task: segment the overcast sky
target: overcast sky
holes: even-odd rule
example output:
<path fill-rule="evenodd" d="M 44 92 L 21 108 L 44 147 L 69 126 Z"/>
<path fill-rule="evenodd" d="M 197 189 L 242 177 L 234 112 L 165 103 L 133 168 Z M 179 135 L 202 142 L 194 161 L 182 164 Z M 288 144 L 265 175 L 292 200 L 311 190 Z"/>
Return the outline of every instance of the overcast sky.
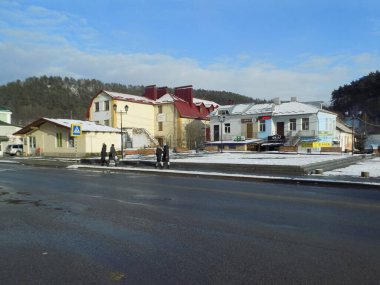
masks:
<path fill-rule="evenodd" d="M 231 91 L 255 98 L 268 99 L 279 97 L 284 100 L 296 95 L 300 100 L 319 100 L 330 101 L 332 91 L 340 86 L 380 69 L 380 0 L 374 0 L 227 0 L 56 0 L 14 1 L 0 0 L 0 84 L 32 76 L 49 75 L 67 76 L 77 78 L 94 78 L 102 81 L 136 85 L 163 85 L 171 87 L 191 84 L 196 88 Z"/>

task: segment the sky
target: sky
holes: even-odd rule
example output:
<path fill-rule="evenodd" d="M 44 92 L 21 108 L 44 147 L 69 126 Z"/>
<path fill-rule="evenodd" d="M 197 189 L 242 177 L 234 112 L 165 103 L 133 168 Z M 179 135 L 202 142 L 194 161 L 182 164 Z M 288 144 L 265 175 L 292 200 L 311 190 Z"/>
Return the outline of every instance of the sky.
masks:
<path fill-rule="evenodd" d="M 173 87 L 193 84 L 194 89 L 203 89 L 235 92 L 249 97 L 269 100 L 278 97 L 284 101 L 296 96 L 301 101 L 323 100 L 330 103 L 332 91 L 342 86 L 380 69 L 380 1 L 376 0 L 227 0 L 52 0 L 16 1 L 0 0 L 0 84 L 41 75 L 94 79 L 109 83 L 113 82 L 129 85 L 152 85 Z"/>

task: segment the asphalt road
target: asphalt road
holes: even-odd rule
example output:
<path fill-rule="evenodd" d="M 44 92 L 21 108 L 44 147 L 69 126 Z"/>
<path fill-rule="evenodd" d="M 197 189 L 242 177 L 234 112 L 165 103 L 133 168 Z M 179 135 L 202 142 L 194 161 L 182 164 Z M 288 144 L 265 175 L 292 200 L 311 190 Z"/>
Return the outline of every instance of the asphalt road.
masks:
<path fill-rule="evenodd" d="M 0 164 L 0 284 L 7 284 L 290 284 L 380 284 L 380 191 L 360 189 L 346 189 L 231 181 L 151 175 L 29 167 Z"/>

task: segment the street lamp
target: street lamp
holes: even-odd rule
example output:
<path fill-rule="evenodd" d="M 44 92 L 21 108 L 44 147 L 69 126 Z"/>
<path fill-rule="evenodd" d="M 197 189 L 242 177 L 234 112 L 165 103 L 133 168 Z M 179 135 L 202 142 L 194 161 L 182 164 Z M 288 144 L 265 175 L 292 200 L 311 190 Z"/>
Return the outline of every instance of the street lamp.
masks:
<path fill-rule="evenodd" d="M 122 123 L 123 123 L 122 117 L 123 111 L 119 111 L 120 115 L 121 125 L 120 131 L 121 137 L 121 159 L 125 158 L 124 157 L 124 153 L 123 140 L 123 127 Z M 125 110 L 125 114 L 127 114 L 129 108 L 127 104 L 126 104 L 124 108 Z M 113 105 L 113 109 L 117 114 L 117 104 L 115 104 Z"/>
<path fill-rule="evenodd" d="M 362 111 L 357 111 L 359 112 L 352 112 L 351 116 L 352 124 L 352 155 L 354 155 L 354 146 L 355 148 L 354 139 L 354 125 L 356 118 L 358 118 L 360 115 L 361 117 Z M 347 110 L 345 113 L 345 116 L 349 116 L 349 112 Z"/>
<path fill-rule="evenodd" d="M 225 120 L 225 116 L 223 115 L 218 115 L 218 119 L 220 123 L 220 132 L 221 130 L 220 134 L 222 135 L 220 135 L 221 143 L 221 152 L 223 152 L 223 123 Z"/>

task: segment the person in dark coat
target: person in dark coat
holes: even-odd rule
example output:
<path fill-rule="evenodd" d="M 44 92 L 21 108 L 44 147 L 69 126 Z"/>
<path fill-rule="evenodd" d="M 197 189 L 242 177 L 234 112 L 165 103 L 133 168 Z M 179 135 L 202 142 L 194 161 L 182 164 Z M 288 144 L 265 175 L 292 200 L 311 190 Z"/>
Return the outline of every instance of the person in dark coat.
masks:
<path fill-rule="evenodd" d="M 163 167 L 162 160 L 162 154 L 163 152 L 161 147 L 159 145 L 156 149 L 156 168 L 158 167 L 162 168 Z"/>
<path fill-rule="evenodd" d="M 101 165 L 104 166 L 104 164 L 107 164 L 106 158 L 107 152 L 107 148 L 105 143 L 103 143 L 101 151 Z"/>
<path fill-rule="evenodd" d="M 164 145 L 163 150 L 163 156 L 162 160 L 164 164 L 164 166 L 165 164 L 167 168 L 170 168 L 169 153 L 169 149 L 168 145 Z"/>
<path fill-rule="evenodd" d="M 115 167 L 117 163 L 116 158 L 116 151 L 113 143 L 110 148 L 109 157 L 109 162 L 110 164 L 111 160 L 113 160 L 115 164 Z"/>

